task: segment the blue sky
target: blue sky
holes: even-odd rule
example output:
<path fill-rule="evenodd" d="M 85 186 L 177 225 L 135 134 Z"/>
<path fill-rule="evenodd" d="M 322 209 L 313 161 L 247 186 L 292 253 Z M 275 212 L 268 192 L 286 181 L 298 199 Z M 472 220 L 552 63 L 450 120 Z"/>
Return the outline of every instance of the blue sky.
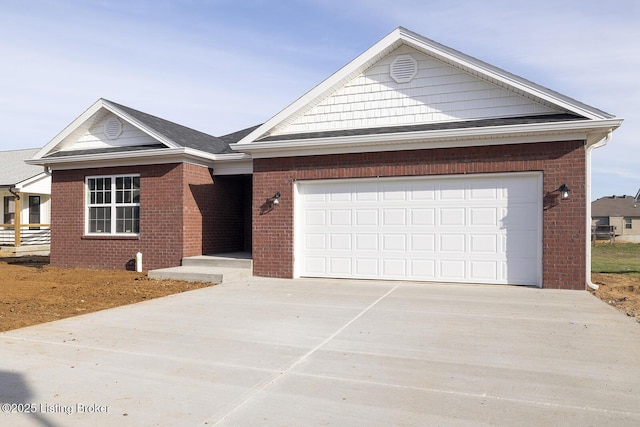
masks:
<path fill-rule="evenodd" d="M 593 198 L 614 194 L 635 194 L 640 187 L 640 76 L 640 7 L 636 0 L 564 0 L 512 1 L 350 0 L 243 0 L 123 1 L 117 0 L 2 0 L 0 12 L 0 150 L 42 147 L 100 97 L 215 135 L 221 135 L 264 122 L 399 26 L 415 32 L 620 117 L 626 120 L 614 134 L 610 144 L 593 152 Z"/>

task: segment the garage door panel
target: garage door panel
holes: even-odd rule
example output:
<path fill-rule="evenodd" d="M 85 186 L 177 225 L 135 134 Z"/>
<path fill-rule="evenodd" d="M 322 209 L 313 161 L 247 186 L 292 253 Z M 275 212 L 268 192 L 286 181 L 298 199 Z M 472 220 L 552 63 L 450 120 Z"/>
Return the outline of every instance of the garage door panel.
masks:
<path fill-rule="evenodd" d="M 541 273 L 541 174 L 505 174 L 501 175 L 478 175 L 459 177 L 421 177 L 297 182 L 296 203 L 296 275 L 320 277 L 374 278 L 539 285 Z"/>
<path fill-rule="evenodd" d="M 382 213 L 383 217 L 383 221 L 382 223 L 383 227 L 394 226 L 406 226 L 406 209 L 397 209 L 383 208 Z"/>
<path fill-rule="evenodd" d="M 355 235 L 355 249 L 361 252 L 368 251 L 372 251 L 377 252 L 379 249 L 379 238 L 378 234 L 365 234 L 359 233 Z"/>
<path fill-rule="evenodd" d="M 348 187 L 332 193 L 329 195 L 328 200 L 331 203 L 335 203 L 339 204 L 342 203 L 348 203 L 352 201 L 352 196 L 353 192 L 349 185 Z"/>
<path fill-rule="evenodd" d="M 379 277 L 379 267 L 377 258 L 371 258 L 363 257 L 355 260 L 356 270 L 357 275 L 361 278 Z"/>
<path fill-rule="evenodd" d="M 473 188 L 476 187 L 472 185 L 469 191 L 469 200 L 475 201 L 490 200 L 497 200 L 499 197 L 499 191 L 495 188 L 486 188 L 486 186 L 481 186 L 477 188 Z"/>
<path fill-rule="evenodd" d="M 410 240 L 411 244 L 410 249 L 413 252 L 435 252 L 436 235 L 432 234 L 423 234 L 411 233 Z"/>
<path fill-rule="evenodd" d="M 420 227 L 431 226 L 435 226 L 435 208 L 409 208 L 409 225 L 415 227 L 422 226 Z"/>
<path fill-rule="evenodd" d="M 501 219 L 503 227 L 507 228 L 511 228 L 515 230 L 537 230 L 538 213 L 529 206 L 524 204 L 515 204 L 503 210 L 503 215 Z"/>
<path fill-rule="evenodd" d="M 409 196 L 410 200 L 415 201 L 434 201 L 436 198 L 436 184 L 432 181 L 421 181 L 419 182 L 413 182 L 409 185 L 410 191 Z"/>
<path fill-rule="evenodd" d="M 464 184 L 455 180 L 448 180 L 440 182 L 439 198 L 440 200 L 449 201 L 460 201 L 465 200 L 466 192 L 464 186 Z"/>
<path fill-rule="evenodd" d="M 326 239 L 326 234 L 314 234 L 310 233 L 305 236 L 305 243 L 304 247 L 308 250 L 327 250 Z"/>
<path fill-rule="evenodd" d="M 502 196 L 505 200 L 508 199 L 512 203 L 517 203 L 521 202 L 528 203 L 531 201 L 530 195 L 538 191 L 536 182 L 525 177 L 512 177 L 512 178 L 503 180 L 502 187 L 503 185 Z"/>
<path fill-rule="evenodd" d="M 531 283 L 531 278 L 535 271 L 534 265 L 530 259 L 508 259 L 503 263 L 504 277 L 509 279 L 510 283 L 517 283 L 533 285 L 536 283 Z"/>
<path fill-rule="evenodd" d="M 533 232 L 522 232 L 518 233 L 514 232 L 509 235 L 504 235 L 503 240 L 505 249 L 504 251 L 506 255 L 515 258 L 531 258 L 537 256 L 537 248 L 536 239 Z"/>
<path fill-rule="evenodd" d="M 329 226 L 350 226 L 352 217 L 352 211 L 348 209 L 339 209 L 341 210 L 335 209 L 337 210 L 331 210 L 329 215 L 330 219 Z"/>
<path fill-rule="evenodd" d="M 378 210 L 374 209 L 355 209 L 355 225 L 360 227 L 365 226 L 377 226 L 379 221 L 379 214 Z"/>
<path fill-rule="evenodd" d="M 460 227 L 465 225 L 466 210 L 463 208 L 450 208 L 446 207 L 439 210 L 439 225 L 445 227 Z"/>
<path fill-rule="evenodd" d="M 355 201 L 360 202 L 366 202 L 375 203 L 379 201 L 380 195 L 377 186 L 374 188 L 368 188 L 361 191 L 358 186 L 354 195 L 355 197 Z"/>
<path fill-rule="evenodd" d="M 326 204 L 328 195 L 320 191 L 322 190 L 318 188 L 316 189 L 310 189 L 310 191 L 303 196 L 305 203 L 310 204 L 308 205 L 315 204 Z"/>
<path fill-rule="evenodd" d="M 350 257 L 331 257 L 329 260 L 329 264 L 330 268 L 329 271 L 331 276 L 341 277 L 348 276 L 352 274 L 352 261 Z"/>
<path fill-rule="evenodd" d="M 326 213 L 325 209 L 321 210 L 310 209 L 305 212 L 305 217 L 306 215 L 305 221 L 307 226 L 323 226 L 327 225 L 326 217 Z"/>
<path fill-rule="evenodd" d="M 445 252 L 462 254 L 466 252 L 466 235 L 462 234 L 446 234 L 442 233 L 440 236 L 440 243 L 439 248 L 441 252 Z"/>
<path fill-rule="evenodd" d="M 344 233 L 342 234 L 330 234 L 330 249 L 334 251 L 339 250 L 351 250 L 352 238 L 351 234 Z"/>
<path fill-rule="evenodd" d="M 470 251 L 475 254 L 497 254 L 501 251 L 498 245 L 499 239 L 495 234 L 473 234 L 469 236 L 470 246 Z"/>
<path fill-rule="evenodd" d="M 408 191 L 405 183 L 397 182 L 388 182 L 382 184 L 381 189 L 381 193 L 383 202 L 397 202 L 406 200 Z"/>
<path fill-rule="evenodd" d="M 406 278 L 409 272 L 407 269 L 407 260 L 403 259 L 386 258 L 382 260 L 382 275 L 387 277 L 398 278 Z"/>
<path fill-rule="evenodd" d="M 323 256 L 316 257 L 312 256 L 307 256 L 304 261 L 305 270 L 307 271 L 309 275 L 322 275 L 326 273 L 327 269 L 327 264 L 326 266 L 327 259 Z"/>
<path fill-rule="evenodd" d="M 470 271 L 470 276 L 474 278 L 475 281 L 482 283 L 499 281 L 499 265 L 503 264 L 496 261 L 470 261 L 469 265 Z"/>
<path fill-rule="evenodd" d="M 385 234 L 382 236 L 383 246 L 383 251 L 394 251 L 405 252 L 408 250 L 407 243 L 407 234 Z"/>
<path fill-rule="evenodd" d="M 457 260 L 441 260 L 439 264 L 440 268 L 440 277 L 443 279 L 456 280 L 460 281 L 465 280 L 466 276 L 466 262 L 462 260 Z"/>
<path fill-rule="evenodd" d="M 488 208 L 472 208 L 474 207 L 468 209 L 469 215 L 469 226 L 474 227 L 484 227 L 488 226 L 493 227 L 498 227 L 498 209 L 490 207 Z"/>
<path fill-rule="evenodd" d="M 434 259 L 411 259 L 411 270 L 412 276 L 419 280 L 436 280 L 436 264 Z"/>

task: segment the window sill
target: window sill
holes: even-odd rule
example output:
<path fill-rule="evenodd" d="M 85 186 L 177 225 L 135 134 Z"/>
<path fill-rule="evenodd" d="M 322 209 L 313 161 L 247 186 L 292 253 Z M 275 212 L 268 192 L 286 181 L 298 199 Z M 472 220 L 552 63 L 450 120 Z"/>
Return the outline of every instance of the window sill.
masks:
<path fill-rule="evenodd" d="M 83 240 L 139 240 L 140 236 L 139 234 L 131 235 L 117 235 L 105 234 L 103 235 L 84 235 L 80 238 Z"/>

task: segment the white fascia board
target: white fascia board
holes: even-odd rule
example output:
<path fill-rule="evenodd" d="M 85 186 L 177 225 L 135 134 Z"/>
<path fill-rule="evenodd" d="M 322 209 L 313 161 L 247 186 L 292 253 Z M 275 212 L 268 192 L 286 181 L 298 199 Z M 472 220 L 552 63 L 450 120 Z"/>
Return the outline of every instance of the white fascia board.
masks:
<path fill-rule="evenodd" d="M 174 142 L 138 121 L 106 100 L 100 98 L 66 127 L 48 143 L 35 154 L 31 159 L 37 160 L 42 158 L 48 154 L 84 123 L 88 120 L 102 108 L 110 112 L 133 125 L 153 138 L 166 145 L 170 148 L 179 148 L 180 146 Z"/>
<path fill-rule="evenodd" d="M 454 66 L 462 67 L 500 82 L 509 87 L 519 90 L 556 105 L 561 108 L 592 119 L 607 119 L 615 117 L 597 109 L 528 80 L 473 57 L 402 28 L 400 34 L 401 39 L 411 46 Z"/>
<path fill-rule="evenodd" d="M 243 170 L 247 170 L 246 163 L 250 162 L 252 167 L 251 156 L 244 153 L 212 154 L 189 148 L 167 148 L 141 151 L 86 154 L 81 155 L 39 159 L 29 159 L 25 163 L 36 165 L 43 165 L 53 170 L 70 169 L 79 169 L 103 167 L 131 166 L 156 164 L 179 163 L 184 162 L 209 167 L 219 166 L 225 163 L 244 163 Z"/>
<path fill-rule="evenodd" d="M 392 32 L 377 43 L 309 91 L 273 117 L 240 140 L 236 145 L 242 145 L 249 144 L 266 133 L 314 100 L 353 74 L 363 70 L 376 58 L 385 52 L 393 50 L 400 45 L 400 34 L 403 28 L 397 28 Z"/>
<path fill-rule="evenodd" d="M 230 147 L 251 154 L 253 158 L 266 158 L 296 156 L 385 151 L 391 151 L 478 146 L 574 140 L 584 140 L 595 138 L 600 138 L 620 126 L 622 119 L 595 120 L 548 123 L 542 123 L 493 127 L 437 130 L 337 137 L 261 142 L 245 145 L 234 144 Z"/>
<path fill-rule="evenodd" d="M 570 98 L 470 56 L 412 32 L 402 27 L 399 27 L 366 51 L 277 114 L 238 142 L 237 145 L 251 144 L 257 139 L 264 135 L 296 113 L 325 94 L 344 80 L 355 74 L 361 72 L 374 62 L 392 51 L 403 43 L 451 65 L 502 83 L 506 86 L 530 94 L 533 98 L 538 98 L 564 109 L 593 120 L 610 119 L 615 117 Z"/>
<path fill-rule="evenodd" d="M 43 172 L 32 177 L 24 180 L 20 182 L 15 185 L 16 188 L 21 189 L 27 187 L 32 184 L 39 181 L 50 177 L 50 174 L 43 170 Z"/>
<path fill-rule="evenodd" d="M 247 175 L 253 173 L 253 161 L 252 157 L 247 155 L 245 159 L 218 161 L 214 162 L 213 169 L 213 175 Z"/>
<path fill-rule="evenodd" d="M 37 152 L 32 158 L 34 160 L 40 159 L 48 154 L 59 144 L 98 111 L 104 106 L 103 100 L 99 99 L 61 131 L 48 143 Z"/>
<path fill-rule="evenodd" d="M 25 161 L 29 164 L 41 165 L 46 166 L 53 170 L 70 169 L 84 169 L 102 167 L 133 166 L 142 165 L 176 163 L 188 162 L 209 167 L 213 164 L 213 155 L 203 156 L 197 150 L 179 149 L 167 148 L 142 151 L 87 154 L 54 158 L 32 159 Z"/>

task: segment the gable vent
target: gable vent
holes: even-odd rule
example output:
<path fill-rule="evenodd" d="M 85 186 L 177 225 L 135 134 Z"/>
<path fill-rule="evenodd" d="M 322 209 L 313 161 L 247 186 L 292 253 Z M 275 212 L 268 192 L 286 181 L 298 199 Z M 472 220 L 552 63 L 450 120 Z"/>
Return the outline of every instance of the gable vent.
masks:
<path fill-rule="evenodd" d="M 104 124 L 104 133 L 108 139 L 112 140 L 116 139 L 121 135 L 122 131 L 122 124 L 118 118 L 114 117 L 110 117 Z"/>
<path fill-rule="evenodd" d="M 393 61 L 390 66 L 390 76 L 398 83 L 405 83 L 409 82 L 416 76 L 417 72 L 417 62 L 414 58 L 409 55 L 398 55 Z"/>

